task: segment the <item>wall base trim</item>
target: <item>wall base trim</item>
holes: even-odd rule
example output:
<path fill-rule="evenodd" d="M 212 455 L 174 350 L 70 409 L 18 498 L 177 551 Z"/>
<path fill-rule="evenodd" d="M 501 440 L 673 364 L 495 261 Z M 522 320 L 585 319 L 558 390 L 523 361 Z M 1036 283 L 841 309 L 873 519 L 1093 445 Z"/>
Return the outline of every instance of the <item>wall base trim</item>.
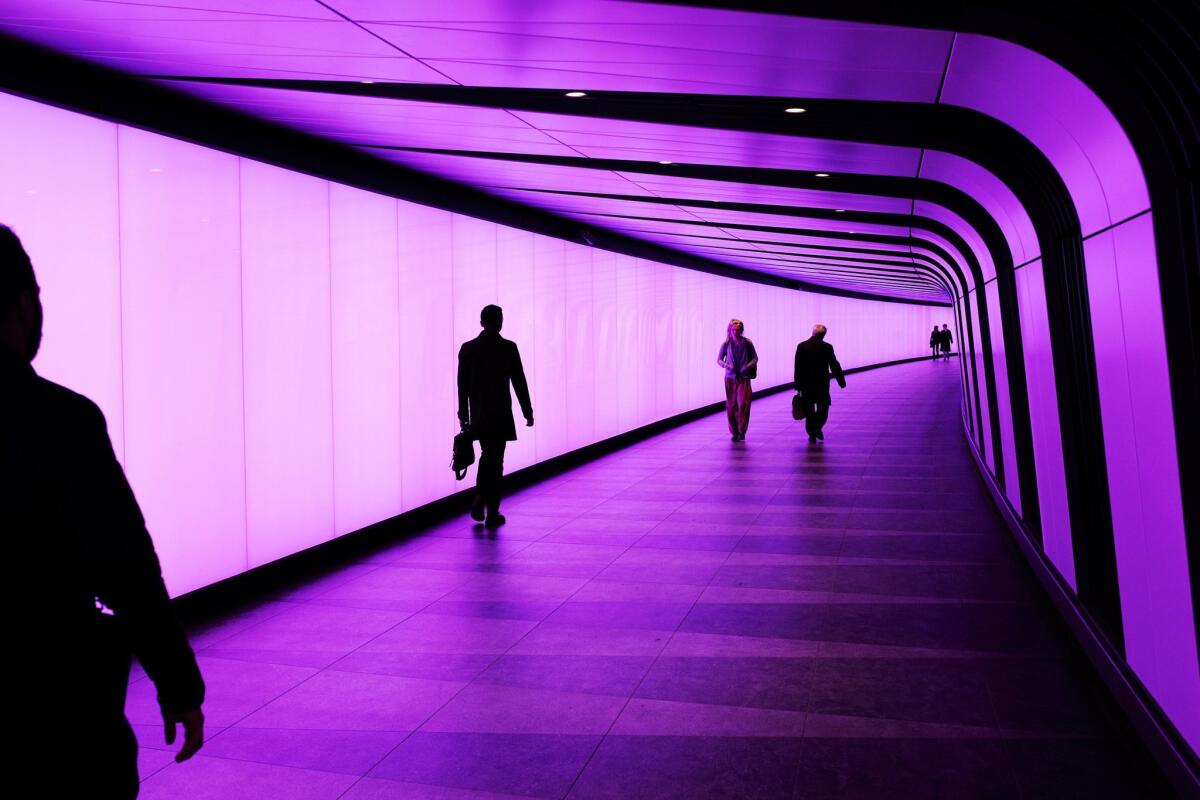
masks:
<path fill-rule="evenodd" d="M 1181 797 L 1200 798 L 1200 761 L 1148 691 L 1114 650 L 1058 571 L 1035 545 L 1035 540 L 1026 528 L 977 451 L 964 424 L 964 435 L 979 472 L 1019 550 L 1100 677 L 1156 762 Z"/>

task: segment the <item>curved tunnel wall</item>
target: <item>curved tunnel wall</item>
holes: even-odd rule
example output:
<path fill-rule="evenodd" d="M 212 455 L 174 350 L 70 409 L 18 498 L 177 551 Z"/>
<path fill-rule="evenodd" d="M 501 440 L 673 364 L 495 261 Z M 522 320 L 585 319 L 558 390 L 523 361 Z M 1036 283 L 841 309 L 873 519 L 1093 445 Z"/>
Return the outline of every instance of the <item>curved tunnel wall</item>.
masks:
<path fill-rule="evenodd" d="M 852 34 L 871 46 L 838 55 L 853 64 L 861 51 L 898 69 L 856 71 L 854 82 L 839 86 L 797 69 L 753 95 L 774 108 L 777 98 L 836 113 L 806 115 L 802 133 L 781 120 L 730 87 L 717 100 L 685 92 L 669 75 L 677 26 L 662 22 L 652 4 L 623 4 L 612 24 L 635 22 L 624 32 L 631 57 L 652 53 L 667 64 L 660 74 L 593 84 L 593 112 L 561 99 L 563 76 L 516 69 L 505 86 L 489 86 L 485 70 L 458 87 L 402 83 L 370 87 L 351 80 L 306 97 L 304 81 L 242 80 L 191 89 L 219 101 L 244 102 L 261 114 L 341 121 L 348 101 L 403 105 L 404 99 L 433 103 L 448 117 L 473 122 L 479 107 L 515 109 L 562 133 L 607 138 L 651 132 L 661 141 L 719 142 L 723 131 L 762 143 L 781 170 L 830 170 L 829 203 L 876 213 L 886 206 L 857 201 L 841 179 L 866 175 L 913 176 L 962 191 L 983 207 L 1001 233 L 1001 244 L 974 220 L 911 194 L 913 215 L 944 222 L 957 235 L 957 243 L 917 226 L 857 224 L 858 240 L 911 239 L 917 248 L 936 243 L 941 270 L 958 273 L 957 340 L 964 351 L 964 420 L 970 437 L 1033 540 L 1116 656 L 1125 662 L 1195 749 L 1200 739 L 1200 671 L 1197 664 L 1196 577 L 1197 530 L 1187 531 L 1184 513 L 1196 514 L 1180 475 L 1195 474 L 1195 427 L 1185 400 L 1195 397 L 1194 330 L 1187 331 L 1189 273 L 1194 288 L 1196 228 L 1194 174 L 1175 150 L 1168 159 L 1147 141 L 1189 141 L 1185 132 L 1172 138 L 1153 102 L 1128 102 L 1148 80 L 1124 42 L 1083 41 L 1091 82 L 1133 66 L 1108 95 L 1127 116 L 1119 120 L 1079 78 L 1030 49 L 974 32 L 954 34 L 954 27 L 1003 28 L 1020 41 L 1088 40 L 1090 30 L 1143 24 L 1139 15 L 1084 8 L 1079 31 L 1055 29 L 1039 3 L 1032 17 L 1023 2 L 993 20 L 984 3 L 948 16 L 919 4 L 849 3 L 832 12 L 870 21 L 919 21 L 936 31 L 871 25 Z M 748 37 L 751 18 L 773 34 L 748 48 L 764 63 L 789 58 L 797 40 L 817 49 L 839 41 L 829 26 L 788 15 L 773 17 L 710 11 L 702 18 L 717 27 L 736 22 Z M 732 226 L 764 240 L 832 227 L 826 222 L 759 214 Z M 463 181 L 489 179 L 472 157 L 431 152 L 394 157 Z M 607 221 L 620 230 L 654 229 L 678 240 L 700 231 L 693 220 L 634 217 Z M 569 216 L 604 210 L 587 199 L 557 197 L 545 205 Z M 504 32 L 476 31 L 464 40 L 477 49 Z M 527 9 L 531 22 L 568 8 L 565 4 Z M 945 58 L 936 93 L 920 78 Z M 572 24 L 606 12 L 579 5 L 571 9 Z M 706 157 L 699 145 L 674 164 L 691 168 Z M 38 36 L 68 43 L 78 34 L 44 29 Z M 1122 55 L 1097 72 L 1093 51 Z M 1065 19 L 1087 4 L 1062 4 Z M 566 186 L 587 183 L 582 173 L 571 173 Z M 831 233 L 818 243 L 851 244 Z M 651 159 L 639 172 L 663 172 Z M 1156 112 L 1134 120 L 1131 108 Z M 750 1 L 737 8 L 774 7 Z M 1157 31 L 1163 42 L 1178 31 Z"/>
<path fill-rule="evenodd" d="M 1010 43 L 975 35 L 958 35 L 941 100 L 981 110 L 1020 131 L 1051 161 L 1067 189 L 1077 213 L 1086 296 L 1080 299 L 1090 318 L 1106 489 L 1119 622 L 1103 631 L 1195 749 L 1200 739 L 1200 683 L 1193 602 L 1195 576 L 1189 576 L 1178 461 L 1151 207 L 1138 158 L 1117 120 L 1082 82 L 1045 58 Z M 1036 518 L 1022 517 L 1040 536 L 1044 553 L 1070 587 L 1078 588 L 1080 539 L 1106 536 L 1106 531 L 1073 529 L 1065 472 L 1059 383 L 1064 377 L 1055 365 L 1048 315 L 1064 311 L 1047 304 L 1045 264 L 1012 196 L 988 203 L 994 218 L 1004 226 L 1013 256 L 1040 509 Z M 1018 513 L 1022 513 L 1017 482 L 1007 478 L 1004 491 Z M 1003 336 L 993 331 L 994 362 L 1003 364 Z M 1011 410 L 1002 406 L 1002 430 L 1011 437 Z M 1000 449 L 1010 476 L 1014 467 L 1007 440 Z M 989 303 L 999 306 L 993 282 L 987 282 Z M 997 454 L 989 451 L 987 463 L 994 470 Z M 1090 414 L 1088 408 L 1071 408 L 1068 414 Z M 1075 502 L 1093 502 L 1098 498 L 1077 498 Z"/>
<path fill-rule="evenodd" d="M 143 507 L 173 595 L 187 592 L 435 500 L 462 488 L 446 467 L 455 422 L 454 361 L 458 344 L 478 333 L 478 310 L 495 301 L 506 310 L 505 334 L 521 345 L 538 424 L 509 449 L 507 469 L 516 469 L 724 397 L 715 355 L 729 317 L 742 318 L 762 357 L 758 386 L 790 382 L 793 348 L 815 322 L 825 323 L 845 368 L 924 355 L 933 322 L 950 321 L 950 308 L 846 299 L 754 284 L 611 253 L 376 194 L 2 94 L 0 219 L 17 230 L 35 262 L 46 307 L 46 336 L 36 366 L 43 375 L 93 397 L 105 413 L 114 445 Z"/>

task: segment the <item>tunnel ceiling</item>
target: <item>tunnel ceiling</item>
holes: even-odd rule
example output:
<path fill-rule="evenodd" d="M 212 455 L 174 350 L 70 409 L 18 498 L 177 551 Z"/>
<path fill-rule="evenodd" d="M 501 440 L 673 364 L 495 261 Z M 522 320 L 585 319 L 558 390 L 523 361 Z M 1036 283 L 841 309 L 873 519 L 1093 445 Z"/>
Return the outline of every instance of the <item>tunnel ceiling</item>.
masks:
<path fill-rule="evenodd" d="M 838 117 L 859 104 L 938 104 L 954 43 L 954 33 L 751 13 L 624 2 L 392 2 L 385 0 L 274 0 L 270 5 L 240 0 L 140 3 L 30 0 L 0 4 L 0 26 L 12 34 L 387 159 L 567 217 L 588 228 L 618 232 L 729 265 L 831 288 L 896 298 L 945 302 L 955 287 L 950 260 L 965 260 L 967 244 L 946 248 L 947 232 L 931 236 L 930 218 L 960 220 L 949 227 L 968 240 L 976 234 L 957 209 L 941 207 L 916 190 L 929 149 L 881 143 L 887 136 L 838 135 Z"/>

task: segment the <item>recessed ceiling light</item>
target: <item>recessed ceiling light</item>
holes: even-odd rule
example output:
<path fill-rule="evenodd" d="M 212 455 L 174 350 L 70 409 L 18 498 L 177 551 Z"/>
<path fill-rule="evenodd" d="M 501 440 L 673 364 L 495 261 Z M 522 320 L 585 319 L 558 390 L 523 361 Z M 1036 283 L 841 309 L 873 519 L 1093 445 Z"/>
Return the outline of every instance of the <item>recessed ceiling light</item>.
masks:
<path fill-rule="evenodd" d="M 565 93 L 565 97 L 576 98 L 581 98 L 586 96 L 586 93 L 582 91 L 572 91 Z"/>
<path fill-rule="evenodd" d="M 362 84 L 373 84 L 376 82 L 373 80 L 365 80 L 367 79 L 359 81 Z"/>
<path fill-rule="evenodd" d="M 658 163 L 661 165 L 669 165 L 673 164 L 673 162 L 668 160 L 660 160 Z"/>
<path fill-rule="evenodd" d="M 844 213 L 846 209 L 842 209 L 838 208 L 840 209 L 834 209 L 835 213 Z"/>
<path fill-rule="evenodd" d="M 800 107 L 790 107 L 784 109 L 785 113 L 794 114 L 799 114 L 806 113 L 807 109 Z"/>
<path fill-rule="evenodd" d="M 149 171 L 152 173 L 159 173 L 162 171 L 161 168 L 151 168 Z"/>
<path fill-rule="evenodd" d="M 816 175 L 814 176 L 821 178 L 825 178 L 830 177 L 830 174 L 825 172 L 819 172 L 814 174 Z"/>

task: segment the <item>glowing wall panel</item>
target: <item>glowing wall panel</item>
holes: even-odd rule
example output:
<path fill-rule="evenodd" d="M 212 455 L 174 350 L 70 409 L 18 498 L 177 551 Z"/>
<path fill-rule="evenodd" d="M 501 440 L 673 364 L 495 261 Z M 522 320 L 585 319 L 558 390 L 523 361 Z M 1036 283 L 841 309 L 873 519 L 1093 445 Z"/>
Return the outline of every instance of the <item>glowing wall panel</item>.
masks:
<path fill-rule="evenodd" d="M 973 313 L 971 320 L 972 340 L 960 339 L 957 343 L 957 349 L 965 356 L 969 354 L 970 361 L 978 378 L 978 390 L 980 409 L 984 422 L 979 433 L 989 466 L 994 473 L 996 455 L 992 428 L 989 421 L 993 413 L 987 390 L 987 373 L 985 367 L 979 310 L 980 304 L 984 299 L 977 290 L 968 294 Z"/>
<path fill-rule="evenodd" d="M 566 243 L 560 240 L 536 237 L 533 248 L 535 325 L 536 337 L 531 346 L 519 341 L 518 346 L 524 345 L 522 360 L 533 360 L 539 380 L 530 387 L 536 424 L 534 429 L 535 455 L 538 462 L 566 452 L 569 417 L 568 385 L 561 379 L 566 369 L 566 277 L 563 271 Z M 519 406 L 514 408 L 514 415 L 520 420 Z"/>
<path fill-rule="evenodd" d="M 1200 742 L 1200 681 L 1179 487 L 1173 421 L 1159 307 L 1158 282 L 1141 267 L 1153 253 L 1152 222 L 1147 214 L 1085 241 L 1096 356 L 1126 656 L 1152 694 L 1168 712 L 1194 747 Z"/>
<path fill-rule="evenodd" d="M 974 360 L 968 357 L 965 334 L 966 326 L 968 295 L 958 299 L 953 310 L 953 319 L 940 324 L 948 324 L 954 335 L 952 349 L 958 352 L 962 389 L 963 409 L 968 431 L 971 437 L 978 437 L 975 407 Z"/>
<path fill-rule="evenodd" d="M 396 200 L 334 184 L 330 186 L 329 223 L 330 229 L 334 499 L 336 533 L 343 534 L 395 515 L 401 507 L 400 363 L 402 342 L 411 333 L 400 326 Z"/>
<path fill-rule="evenodd" d="M 481 333 L 480 311 L 484 306 L 495 302 L 497 294 L 496 224 L 462 215 L 453 215 L 451 223 L 451 241 L 454 341 L 460 343 L 476 337 Z"/>
<path fill-rule="evenodd" d="M 662 376 L 670 376 L 670 380 L 656 380 L 654 384 L 655 394 L 655 417 L 668 416 L 676 405 L 676 394 L 681 384 L 675 345 L 675 331 L 677 320 L 677 310 L 675 306 L 674 276 L 679 271 L 668 266 L 649 262 L 648 266 L 653 270 L 653 301 L 655 309 L 653 335 L 655 359 L 654 371 Z"/>
<path fill-rule="evenodd" d="M 1041 260 L 1015 271 L 1024 351 L 1032 438 L 1037 479 L 1044 552 L 1073 589 L 1076 585 L 1059 422 L 1057 395 L 1051 350 Z"/>
<path fill-rule="evenodd" d="M 619 299 L 630 304 L 634 310 L 633 319 L 635 343 L 633 351 L 622 351 L 623 357 L 635 361 L 637 399 L 635 409 L 636 425 L 655 419 L 656 384 L 660 381 L 674 379 L 672 374 L 659 371 L 658 353 L 655 348 L 654 319 L 657 312 L 654 288 L 654 271 L 658 265 L 641 259 L 632 261 L 632 283 L 628 285 L 634 293 L 634 298 L 627 298 L 619 291 Z"/>
<path fill-rule="evenodd" d="M 166 574 L 168 589 L 177 595 L 246 569 L 245 443 L 243 432 L 241 265 L 239 250 L 239 163 L 236 157 L 132 129 L 120 129 L 121 263 L 126 474 L 136 490 L 149 530 L 154 532 L 161 561 L 173 567 Z"/>
<path fill-rule="evenodd" d="M 451 243 L 453 214 L 404 202 L 398 202 L 400 326 L 404 336 L 400 353 L 402 498 L 404 508 L 414 508 L 448 494 L 460 487 L 448 468 L 450 457 L 450 438 L 457 429 L 457 396 L 455 386 L 455 366 L 459 344 L 454 337 Z"/>
<path fill-rule="evenodd" d="M 329 183 L 243 159 L 241 166 L 243 317 L 244 338 L 248 556 L 249 566 L 263 564 L 333 537 L 333 459 L 330 290 Z"/>
<path fill-rule="evenodd" d="M 593 356 L 595 367 L 593 416 L 595 434 L 598 439 L 610 437 L 621 430 L 618 407 L 621 388 L 619 383 L 621 363 L 617 341 L 618 318 L 617 297 L 617 273 L 618 255 L 607 251 L 594 249 L 592 259 L 592 310 L 595 350 Z"/>
<path fill-rule="evenodd" d="M 596 351 L 593 312 L 592 279 L 592 249 L 574 244 L 566 244 L 562 272 L 564 295 L 564 348 L 565 368 L 562 374 L 566 388 L 566 449 L 575 449 L 595 441 L 595 369 L 592 362 Z"/>
<path fill-rule="evenodd" d="M 986 298 L 990 311 L 991 346 L 996 383 L 997 407 L 1001 439 L 999 445 L 997 458 L 1003 463 L 1005 480 L 1005 495 L 1019 514 L 1021 509 L 1019 479 L 1014 436 L 1010 390 L 1003 332 L 1003 324 L 1000 311 L 998 284 L 994 281 L 986 285 Z"/>
<path fill-rule="evenodd" d="M 535 237 L 532 233 L 497 225 L 497 257 L 498 268 L 496 301 L 504 310 L 506 316 L 503 335 L 519 344 L 522 349 L 523 366 L 531 388 L 540 385 L 533 350 L 536 340 L 536 305 L 534 293 L 534 269 L 533 250 Z M 538 428 L 518 430 L 518 441 L 507 444 L 505 460 L 505 470 L 515 470 L 533 464 L 536 460 L 535 439 Z M 514 416 L 518 425 L 523 425 L 517 404 L 514 410 Z"/>
<path fill-rule="evenodd" d="M 117 126 L 11 96 L 0 94 L 0 177 L 0 221 L 16 230 L 35 265 L 45 312 L 43 342 L 34 366 L 40 374 L 85 394 L 101 407 L 118 460 L 123 458 L 124 436 L 122 405 L 119 209 L 117 171 Z"/>

